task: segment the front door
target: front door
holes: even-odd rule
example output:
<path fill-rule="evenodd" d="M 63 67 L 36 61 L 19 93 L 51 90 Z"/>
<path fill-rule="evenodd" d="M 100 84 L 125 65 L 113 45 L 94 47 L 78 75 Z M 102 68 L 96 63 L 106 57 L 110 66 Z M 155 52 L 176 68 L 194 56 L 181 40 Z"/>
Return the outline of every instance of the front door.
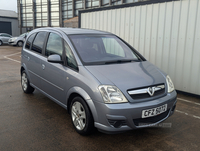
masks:
<path fill-rule="evenodd" d="M 63 40 L 59 34 L 55 33 L 50 33 L 48 38 L 45 50 L 45 55 L 42 59 L 41 62 L 42 70 L 43 68 L 42 75 L 42 81 L 41 79 L 42 90 L 46 93 L 51 97 L 52 97 L 58 101 L 64 103 L 65 99 L 65 95 L 66 77 L 65 79 L 66 75 L 65 69 L 62 63 L 51 63 L 47 61 L 47 57 L 50 55 L 54 54 L 58 54 L 61 58 L 62 60 L 63 52 Z"/>

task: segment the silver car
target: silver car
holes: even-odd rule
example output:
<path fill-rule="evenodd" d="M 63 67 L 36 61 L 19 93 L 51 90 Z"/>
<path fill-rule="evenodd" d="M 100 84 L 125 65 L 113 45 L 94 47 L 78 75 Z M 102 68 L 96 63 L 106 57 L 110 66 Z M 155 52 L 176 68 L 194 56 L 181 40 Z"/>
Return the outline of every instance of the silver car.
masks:
<path fill-rule="evenodd" d="M 4 33 L 0 33 L 0 46 L 4 44 L 8 44 L 8 40 L 12 37 L 11 35 Z"/>
<path fill-rule="evenodd" d="M 100 132 L 113 133 L 152 126 L 154 126 L 163 121 L 173 114 L 176 106 L 176 101 L 177 94 L 174 88 L 172 81 L 168 75 L 149 62 L 136 50 L 124 41 L 115 35 L 110 33 L 94 30 L 67 28 L 40 28 L 30 32 L 23 47 L 21 55 L 21 82 L 22 88 L 25 93 L 32 93 L 35 88 L 70 112 L 72 122 L 74 127 L 79 134 L 84 135 L 90 134 L 96 127 Z"/>
<path fill-rule="evenodd" d="M 10 45 L 22 47 L 25 40 L 28 34 L 29 33 L 25 33 L 23 34 L 18 37 L 14 37 L 10 38 L 8 42 L 9 44 Z"/>

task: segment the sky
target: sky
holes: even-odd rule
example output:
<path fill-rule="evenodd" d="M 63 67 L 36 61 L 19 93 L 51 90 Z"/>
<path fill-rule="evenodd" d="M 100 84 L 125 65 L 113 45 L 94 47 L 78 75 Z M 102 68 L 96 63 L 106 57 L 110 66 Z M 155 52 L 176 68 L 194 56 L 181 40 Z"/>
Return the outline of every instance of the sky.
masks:
<path fill-rule="evenodd" d="M 17 0 L 0 0 L 0 9 L 8 10 L 12 10 L 16 12 L 17 12 Z"/>

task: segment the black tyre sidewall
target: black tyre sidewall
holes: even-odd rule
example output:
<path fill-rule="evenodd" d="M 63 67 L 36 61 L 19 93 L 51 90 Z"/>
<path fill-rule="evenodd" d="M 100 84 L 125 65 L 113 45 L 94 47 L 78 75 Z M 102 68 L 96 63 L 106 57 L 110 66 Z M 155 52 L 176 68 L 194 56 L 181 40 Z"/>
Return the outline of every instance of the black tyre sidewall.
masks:
<path fill-rule="evenodd" d="M 92 133 L 94 129 L 94 121 L 92 115 L 88 106 L 84 100 L 80 97 L 75 97 L 72 101 L 70 106 L 70 110 L 71 120 L 74 127 L 77 132 L 81 135 L 88 135 Z M 77 102 L 81 103 L 85 110 L 86 116 L 86 124 L 83 130 L 78 130 L 75 126 L 72 119 L 72 112 L 71 114 L 72 105 L 75 103 L 73 102 Z"/>
<path fill-rule="evenodd" d="M 17 44 L 17 46 L 22 47 L 23 46 L 23 42 L 22 41 L 18 41 Z M 22 46 L 19 46 L 19 43 L 22 42 Z"/>
<path fill-rule="evenodd" d="M 0 39 L 0 46 L 4 44 L 3 43 Z"/>
<path fill-rule="evenodd" d="M 27 93 L 32 93 L 34 90 L 34 88 L 30 86 L 29 80 L 25 71 L 24 69 L 21 74 L 21 83 L 22 89 L 25 93 L 29 94 Z M 22 77 L 23 73 L 25 73 L 27 78 L 27 89 L 25 90 L 23 89 L 22 82 Z"/>

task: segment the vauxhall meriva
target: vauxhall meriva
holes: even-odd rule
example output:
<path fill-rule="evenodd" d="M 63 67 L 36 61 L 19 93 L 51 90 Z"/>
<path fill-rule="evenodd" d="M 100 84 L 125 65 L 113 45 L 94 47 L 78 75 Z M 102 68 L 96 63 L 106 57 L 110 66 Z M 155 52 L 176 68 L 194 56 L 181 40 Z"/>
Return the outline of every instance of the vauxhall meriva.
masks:
<path fill-rule="evenodd" d="M 94 30 L 67 28 L 40 28 L 29 33 L 22 50 L 21 57 L 21 82 L 22 88 L 25 93 L 32 93 L 35 88 L 69 111 L 73 125 L 77 132 L 82 135 L 90 134 L 95 127 L 100 131 L 110 133 L 125 131 L 138 128 L 153 126 L 163 121 L 173 114 L 176 106 L 176 99 L 177 95 L 172 81 L 168 75 L 149 62 L 137 51 L 127 43 L 115 35 L 110 33 Z"/>

